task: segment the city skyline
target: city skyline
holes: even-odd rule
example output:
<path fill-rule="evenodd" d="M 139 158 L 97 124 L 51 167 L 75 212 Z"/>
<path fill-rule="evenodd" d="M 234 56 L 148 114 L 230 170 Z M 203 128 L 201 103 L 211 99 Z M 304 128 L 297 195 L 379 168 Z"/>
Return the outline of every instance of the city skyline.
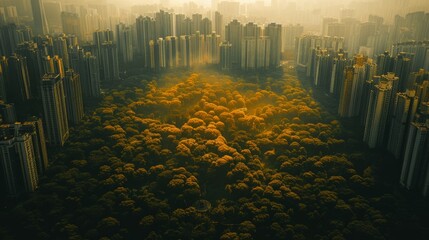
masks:
<path fill-rule="evenodd" d="M 48 0 L 0 0 L 0 239 L 245 239 L 427 239 L 429 235 L 429 111 L 429 3 L 424 1 L 381 0 L 273 1 L 226 1 Z"/>

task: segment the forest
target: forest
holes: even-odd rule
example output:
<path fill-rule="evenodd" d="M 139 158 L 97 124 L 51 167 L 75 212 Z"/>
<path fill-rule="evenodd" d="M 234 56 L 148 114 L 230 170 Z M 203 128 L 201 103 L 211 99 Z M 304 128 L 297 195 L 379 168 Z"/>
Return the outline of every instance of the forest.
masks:
<path fill-rule="evenodd" d="M 406 199 L 398 197 L 402 194 L 384 184 L 377 174 L 384 171 L 376 165 L 387 153 L 366 154 L 358 133 L 349 129 L 334 115 L 313 98 L 311 90 L 304 88 L 292 70 L 284 69 L 274 73 L 230 74 L 207 70 L 191 71 L 185 70 L 155 75 L 140 75 L 129 77 L 113 89 L 106 92 L 102 100 L 84 119 L 80 125 L 72 129 L 70 140 L 65 147 L 52 153 L 50 168 L 42 179 L 38 191 L 0 211 L 0 239 L 213 239 L 375 239 L 418 239 L 428 231 Z"/>

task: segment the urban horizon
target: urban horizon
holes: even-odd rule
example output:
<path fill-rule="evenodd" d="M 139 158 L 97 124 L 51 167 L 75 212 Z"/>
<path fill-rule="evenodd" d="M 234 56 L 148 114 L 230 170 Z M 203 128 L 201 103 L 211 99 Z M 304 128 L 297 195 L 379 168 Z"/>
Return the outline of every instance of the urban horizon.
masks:
<path fill-rule="evenodd" d="M 0 220 L 0 239 L 7 239 L 387 239 L 425 239 L 429 237 L 429 123 L 429 2 L 417 0 L 246 1 L 218 0 L 207 1 L 131 0 L 0 0 Z"/>

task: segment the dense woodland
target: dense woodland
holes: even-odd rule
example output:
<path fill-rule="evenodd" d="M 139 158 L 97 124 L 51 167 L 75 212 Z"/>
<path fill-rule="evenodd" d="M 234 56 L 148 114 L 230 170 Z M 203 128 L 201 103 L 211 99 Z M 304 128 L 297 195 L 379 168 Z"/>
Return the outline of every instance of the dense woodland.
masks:
<path fill-rule="evenodd" d="M 305 89 L 291 70 L 262 74 L 244 74 L 224 75 L 207 70 L 196 73 L 185 71 L 149 76 L 131 76 L 115 89 L 107 92 L 102 100 L 71 133 L 71 138 L 65 147 L 52 153 L 52 163 L 37 192 L 0 211 L 0 239 L 242 239 L 393 239 L 411 235 L 416 240 L 426 232 L 419 217 L 397 191 L 378 180 L 376 163 L 384 153 L 365 154 L 357 132 L 344 127 L 342 122 L 330 113 L 313 98 L 311 91 Z"/>

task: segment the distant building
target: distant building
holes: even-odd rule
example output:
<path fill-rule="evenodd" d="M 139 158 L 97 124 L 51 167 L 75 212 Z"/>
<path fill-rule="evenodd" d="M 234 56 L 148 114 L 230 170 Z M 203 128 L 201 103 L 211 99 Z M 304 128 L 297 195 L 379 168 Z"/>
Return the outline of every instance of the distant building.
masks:
<path fill-rule="evenodd" d="M 270 67 L 275 68 L 279 67 L 280 66 L 282 47 L 282 25 L 274 23 L 271 23 L 265 27 L 264 34 L 265 36 L 269 37 L 268 39 L 270 42 L 270 51 L 269 55 L 270 59 Z"/>
<path fill-rule="evenodd" d="M 136 19 L 137 39 L 137 41 L 139 52 L 143 57 L 144 59 L 144 66 L 147 68 L 151 67 L 150 66 L 150 61 L 149 42 L 151 41 L 155 41 L 157 37 L 156 36 L 156 27 L 155 20 L 149 17 L 144 17 L 140 16 L 140 17 Z"/>
<path fill-rule="evenodd" d="M 178 48 L 179 42 L 177 37 L 173 36 L 169 36 L 165 38 L 165 49 L 166 57 L 165 55 L 166 61 L 166 67 L 169 68 L 173 68 L 178 66 L 179 62 L 179 57 Z"/>
<path fill-rule="evenodd" d="M 119 62 L 123 64 L 132 63 L 134 58 L 133 53 L 133 47 L 132 32 L 131 27 L 125 25 L 125 24 L 121 23 L 117 25 L 116 26 L 117 41 L 118 49 Z"/>
<path fill-rule="evenodd" d="M 298 24 L 296 25 L 289 24 L 289 25 L 283 27 L 282 34 L 282 51 L 290 50 L 294 50 L 296 45 L 296 38 L 302 35 L 304 30 L 304 28 L 303 26 Z"/>
<path fill-rule="evenodd" d="M 206 46 L 206 55 L 205 53 L 206 58 L 204 62 L 208 63 L 209 64 L 219 64 L 220 58 L 220 52 L 221 36 L 214 32 L 206 36 L 206 42 L 205 40 Z"/>
<path fill-rule="evenodd" d="M 232 67 L 231 57 L 232 51 L 232 44 L 231 44 L 228 42 L 222 42 L 220 46 L 220 69 L 223 70 L 230 70 Z"/>
<path fill-rule="evenodd" d="M 81 27 L 82 25 L 79 15 L 75 13 L 67 12 L 61 12 L 61 19 L 63 32 L 67 34 L 73 34 L 77 36 L 79 37 L 77 38 L 83 39 L 83 32 Z"/>
<path fill-rule="evenodd" d="M 49 29 L 48 24 L 45 13 L 43 2 L 43 0 L 31 0 L 34 27 L 33 29 L 35 34 L 42 35 L 48 34 L 49 33 Z"/>
<path fill-rule="evenodd" d="M 242 48 L 241 45 L 242 45 L 243 27 L 241 23 L 236 20 L 235 20 L 231 22 L 225 27 L 225 38 L 231 45 L 231 63 L 233 67 L 237 67 L 241 66 L 242 53 L 241 55 Z"/>

